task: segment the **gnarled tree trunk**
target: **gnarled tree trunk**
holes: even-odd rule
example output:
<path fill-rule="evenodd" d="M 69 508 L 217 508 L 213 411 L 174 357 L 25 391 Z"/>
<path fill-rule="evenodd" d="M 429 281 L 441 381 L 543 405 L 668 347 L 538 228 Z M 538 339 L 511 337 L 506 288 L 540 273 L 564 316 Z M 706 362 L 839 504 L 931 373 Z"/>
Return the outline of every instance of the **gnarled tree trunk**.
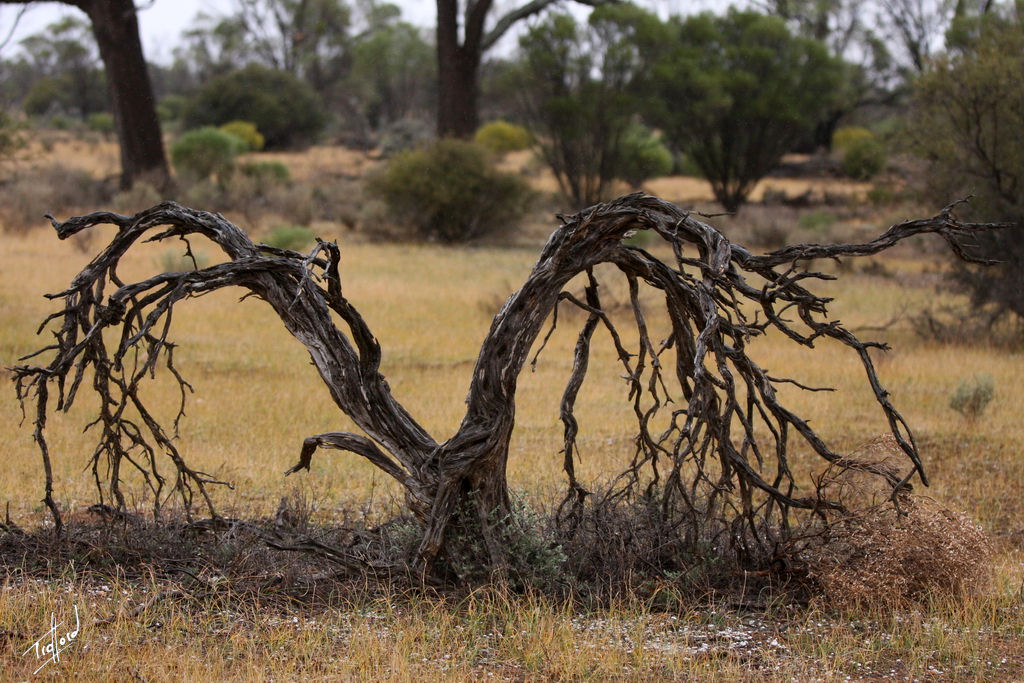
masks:
<path fill-rule="evenodd" d="M 796 381 L 770 376 L 748 356 L 746 346 L 771 328 L 806 346 L 827 337 L 850 347 L 862 361 L 869 384 L 908 463 L 905 473 L 867 468 L 898 490 L 916 475 L 927 483 L 912 435 L 877 378 L 867 349 L 880 344 L 861 341 L 837 322 L 825 321 L 827 299 L 814 295 L 804 284 L 827 276 L 797 269 L 811 260 L 875 254 L 908 237 L 934 231 L 967 259 L 957 240 L 972 231 L 1003 226 L 959 223 L 947 210 L 935 218 L 902 223 L 865 244 L 795 245 L 764 255 L 752 254 L 691 214 L 654 197 L 636 194 L 583 210 L 553 232 L 527 280 L 495 316 L 474 368 L 464 419 L 452 437 L 438 442 L 394 398 L 380 370 L 381 346 L 342 288 L 339 247 L 322 241 L 309 255 L 256 244 L 222 216 L 165 203 L 130 217 L 103 211 L 53 224 L 62 240 L 100 223 L 119 227 L 110 244 L 59 294 L 65 306 L 43 323 L 54 328 L 57 342 L 32 355 L 53 353 L 47 365 L 21 365 L 14 370 L 20 400 L 35 398 L 36 433 L 47 477 L 46 501 L 59 524 L 44 430 L 52 384 L 56 384 L 56 408 L 68 409 L 88 371 L 101 400 L 98 444 L 91 461 L 100 493 L 123 507 L 119 467 L 138 467 L 155 495 L 154 515 L 170 495 L 180 494 L 188 508 L 196 491 L 205 497 L 212 478 L 188 467 L 174 443 L 140 398 L 139 386 L 159 363 L 166 364 L 181 385 L 183 409 L 187 384 L 173 365 L 173 346 L 167 338 L 172 308 L 184 298 L 228 286 L 240 286 L 270 304 L 291 334 L 305 346 L 337 406 L 357 424 L 364 434 L 330 433 L 307 437 L 292 472 L 308 467 L 316 448 L 336 448 L 363 456 L 403 485 L 409 508 L 426 526 L 418 555 L 426 567 L 444 552 L 448 525 L 460 509 L 475 509 L 492 568 L 501 569 L 506 561 L 501 520 L 509 504 L 506 471 L 518 376 L 548 317 L 564 301 L 587 312 L 562 402 L 568 515 L 577 509 L 588 493 L 575 476 L 575 399 L 587 373 L 591 337 L 599 325 L 608 329 L 624 372 L 637 422 L 635 455 L 619 476 L 615 495 L 654 495 L 662 509 L 697 521 L 715 519 L 732 525 L 735 543 L 767 543 L 792 509 L 817 510 L 841 505 L 793 475 L 787 461 L 794 439 L 830 463 L 845 462 L 805 422 L 778 402 L 776 386 Z M 120 258 L 139 240 L 185 239 L 198 233 L 222 247 L 228 261 L 191 272 L 163 273 L 127 284 L 115 275 Z M 593 268 L 601 263 L 613 264 L 627 281 L 639 348 L 629 351 L 602 305 Z M 671 322 L 669 338 L 658 344 L 651 337 L 639 295 L 641 283 L 658 291 Z M 639 229 L 652 232 L 673 248 L 673 261 L 666 263 L 623 239 Z M 583 300 L 563 288 L 578 274 L 587 274 Z M 174 462 L 174 477 L 161 474 L 155 465 L 162 452 Z M 118 330 L 116 346 L 104 344 L 103 330 Z M 101 459 L 109 465 L 106 483 L 98 475 Z"/>

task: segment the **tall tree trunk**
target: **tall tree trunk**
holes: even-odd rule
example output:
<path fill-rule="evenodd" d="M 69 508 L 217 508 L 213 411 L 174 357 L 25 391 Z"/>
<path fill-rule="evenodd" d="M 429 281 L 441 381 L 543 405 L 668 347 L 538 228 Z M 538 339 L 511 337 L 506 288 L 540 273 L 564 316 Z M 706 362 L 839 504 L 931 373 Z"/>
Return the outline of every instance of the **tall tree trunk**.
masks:
<path fill-rule="evenodd" d="M 474 34 L 472 26 L 466 27 L 466 39 L 459 41 L 458 0 L 437 0 L 437 13 L 436 44 L 438 67 L 438 105 L 437 132 L 439 137 L 451 137 L 468 138 L 474 134 L 478 125 L 478 74 L 481 57 L 481 50 L 479 30 Z"/>
<path fill-rule="evenodd" d="M 89 16 L 96 41 L 106 70 L 110 101 L 114 116 L 121 154 L 122 174 L 120 183 L 122 188 L 129 188 L 135 181 L 144 179 L 159 187 L 165 186 L 170 180 L 154 95 L 140 39 L 136 10 L 133 0 L 80 0 L 74 3 Z"/>

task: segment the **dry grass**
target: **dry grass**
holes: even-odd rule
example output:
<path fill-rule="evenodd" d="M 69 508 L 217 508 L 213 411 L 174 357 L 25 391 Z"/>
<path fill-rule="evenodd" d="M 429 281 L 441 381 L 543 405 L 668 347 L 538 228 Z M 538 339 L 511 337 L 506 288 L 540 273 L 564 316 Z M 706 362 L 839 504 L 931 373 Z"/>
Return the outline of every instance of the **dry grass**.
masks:
<path fill-rule="evenodd" d="M 590 610 L 550 598 L 481 591 L 455 599 L 415 592 L 354 590 L 319 602 L 244 591 L 237 580 L 219 582 L 206 573 L 199 587 L 136 568 L 60 565 L 44 571 L 8 560 L 0 598 L 0 660 L 5 679 L 26 680 L 38 664 L 21 653 L 48 630 L 51 612 L 66 620 L 77 605 L 83 626 L 72 647 L 43 671 L 67 678 L 261 680 L 272 678 L 510 679 L 666 679 L 737 680 L 1024 679 L 1024 526 L 1024 426 L 1020 421 L 1024 367 L 1019 355 L 989 345 L 951 346 L 918 340 L 904 322 L 874 335 L 895 345 L 879 372 L 915 431 L 934 486 L 922 492 L 977 521 L 991 539 L 993 580 L 983 591 L 954 598 L 933 593 L 914 606 L 858 605 L 839 613 L 828 601 L 799 610 L 767 602 L 739 605 L 714 599 L 685 604 L 671 579 L 653 588 L 657 601 L 628 601 Z M 369 516 L 388 507 L 391 484 L 354 456 L 329 451 L 316 455 L 311 472 L 283 479 L 305 435 L 353 427 L 333 406 L 301 349 L 261 304 L 225 291 L 183 304 L 175 320 L 179 366 L 198 389 L 188 408 L 179 447 L 193 465 L 234 482 L 235 489 L 215 492 L 222 513 L 251 519 L 272 517 L 281 497 L 298 493 L 310 499 L 316 524 L 338 524 L 363 506 Z M 325 237 L 343 236 L 345 294 L 358 305 L 385 349 L 383 368 L 395 393 L 435 437 L 443 438 L 456 429 L 476 352 L 489 324 L 489 310 L 524 279 L 537 250 L 352 244 L 338 226 L 324 225 Z M 782 397 L 797 413 L 809 415 L 823 436 L 847 452 L 887 429 L 854 358 L 831 344 L 809 352 L 772 336 L 753 346 L 756 358 L 775 375 L 796 377 L 806 384 L 836 386 L 837 395 L 807 394 L 785 386 Z M 40 294 L 60 290 L 88 259 L 88 253 L 57 243 L 47 230 L 20 235 L 0 232 L 0 366 L 43 343 L 31 333 L 50 308 Z M 538 505 L 560 496 L 559 389 L 569 374 L 575 334 L 568 324 L 557 331 L 536 370 L 523 375 L 508 478 Z M 590 375 L 578 403 L 582 478 L 595 483 L 631 455 L 628 409 L 612 351 L 598 333 Z M 887 275 L 849 271 L 832 287 L 834 317 L 855 328 L 886 322 L 904 307 L 935 299 L 920 255 L 909 247 L 885 260 Z M 0 502 L 10 502 L 10 517 L 26 529 L 45 522 L 39 459 L 11 391 L 0 405 L 6 448 L 0 467 Z M 85 399 L 71 414 L 50 420 L 50 442 L 55 461 L 56 496 L 74 520 L 96 499 L 91 476 L 82 470 L 91 441 L 80 433 L 90 414 Z M 974 425 L 948 409 L 949 398 L 961 379 L 981 372 L 996 378 L 996 400 Z M 151 274 L 160 266 L 164 247 L 142 250 L 121 269 L 125 279 Z M 794 453 L 795 468 L 810 474 L 819 466 L 805 453 Z M 158 382 L 155 395 L 173 411 L 169 382 Z M 957 541 L 937 533 L 927 543 L 940 546 Z M 212 245 L 195 245 L 215 263 Z M 929 546 L 921 543 L 919 559 L 930 559 Z M 137 486 L 139 510 L 149 506 Z M 921 513 L 936 520 L 930 502 Z"/>

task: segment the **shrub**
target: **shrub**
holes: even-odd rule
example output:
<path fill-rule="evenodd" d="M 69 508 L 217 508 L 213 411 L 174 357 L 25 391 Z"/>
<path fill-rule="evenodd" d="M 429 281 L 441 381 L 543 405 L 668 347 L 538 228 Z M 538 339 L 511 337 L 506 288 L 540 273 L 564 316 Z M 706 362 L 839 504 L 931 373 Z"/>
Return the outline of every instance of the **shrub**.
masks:
<path fill-rule="evenodd" d="M 96 112 L 89 115 L 87 119 L 87 125 L 90 130 L 101 134 L 105 136 L 111 135 L 114 131 L 114 125 L 115 123 L 113 115 L 107 112 Z"/>
<path fill-rule="evenodd" d="M 281 249 L 296 250 L 301 250 L 313 243 L 313 233 L 309 228 L 295 225 L 281 225 L 274 228 L 266 235 L 262 241 L 264 244 Z"/>
<path fill-rule="evenodd" d="M 88 172 L 61 164 L 52 165 L 20 172 L 3 186 L 4 199 L 0 207 L 0 213 L 6 230 L 16 233 L 26 232 L 34 227 L 48 225 L 43 215 L 56 209 L 69 212 L 81 209 L 93 209 L 97 203 L 106 201 L 109 197 L 101 183 L 93 179 Z"/>
<path fill-rule="evenodd" d="M 970 422 L 975 422 L 984 412 L 994 396 L 994 383 L 992 377 L 987 375 L 975 375 L 971 379 L 960 382 L 950 401 L 949 406 L 962 415 Z"/>
<path fill-rule="evenodd" d="M 933 499 L 901 491 L 896 505 L 891 502 L 892 490 L 875 476 L 865 472 L 885 470 L 898 479 L 903 474 L 900 470 L 901 449 L 890 434 L 867 443 L 842 461 L 847 465 L 826 473 L 820 481 L 843 503 L 846 510 L 813 516 L 811 525 L 799 534 L 807 544 L 799 554 L 797 564 L 802 565 L 831 608 L 846 609 L 919 605 L 937 597 L 960 598 L 983 591 L 992 577 L 992 546 L 983 529 L 964 515 L 944 507 Z"/>
<path fill-rule="evenodd" d="M 245 175 L 264 182 L 285 182 L 290 180 L 290 173 L 288 167 L 283 163 L 276 161 L 261 161 L 240 164 L 238 168 Z"/>
<path fill-rule="evenodd" d="M 258 130 L 257 126 L 251 122 L 239 120 L 234 120 L 219 127 L 224 132 L 235 136 L 242 140 L 247 145 L 247 151 L 258 151 L 262 150 L 265 144 L 265 138 Z"/>
<path fill-rule="evenodd" d="M 251 65 L 242 70 L 229 73 L 208 81 L 189 102 L 183 119 L 184 127 L 218 126 L 237 120 L 251 121 L 265 137 L 266 148 L 270 149 L 300 146 L 313 142 L 323 129 L 327 121 L 322 101 L 311 87 L 288 73 L 256 65 Z"/>
<path fill-rule="evenodd" d="M 422 236 L 450 243 L 470 239 L 503 227 L 523 213 L 532 195 L 524 180 L 515 175 L 498 171 L 492 166 L 487 151 L 473 142 L 451 139 L 444 139 L 429 147 L 404 152 L 393 158 L 382 170 L 368 180 L 368 189 L 383 199 L 392 217 Z"/>
<path fill-rule="evenodd" d="M 204 127 L 184 133 L 171 147 L 171 155 L 176 170 L 194 180 L 202 180 L 215 175 L 222 180 L 229 174 L 233 168 L 235 157 L 244 151 L 244 140 L 213 127 Z"/>
<path fill-rule="evenodd" d="M 869 180 L 879 173 L 885 166 L 887 154 L 884 146 L 868 129 L 857 127 L 846 127 L 837 130 L 833 137 L 833 146 L 841 155 L 841 165 L 844 174 L 851 178 L 859 180 Z"/>
<path fill-rule="evenodd" d="M 474 137 L 474 141 L 496 154 L 501 155 L 511 152 L 528 149 L 534 140 L 528 130 L 522 126 L 499 120 L 486 124 L 478 129 Z"/>
<path fill-rule="evenodd" d="M 619 150 L 620 161 L 616 175 L 634 187 L 638 187 L 647 179 L 666 175 L 672 172 L 674 162 L 672 154 L 662 143 L 660 138 L 642 125 L 634 123 L 626 130 Z"/>
<path fill-rule="evenodd" d="M 24 145 L 24 141 L 18 133 L 19 126 L 17 121 L 4 109 L 0 107 L 0 159 L 12 154 Z"/>

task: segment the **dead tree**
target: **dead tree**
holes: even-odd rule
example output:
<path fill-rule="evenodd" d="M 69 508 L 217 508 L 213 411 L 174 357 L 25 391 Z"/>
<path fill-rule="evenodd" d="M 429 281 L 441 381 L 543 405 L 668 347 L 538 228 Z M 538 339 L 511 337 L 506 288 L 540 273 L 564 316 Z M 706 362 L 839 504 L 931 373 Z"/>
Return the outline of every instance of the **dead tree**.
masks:
<path fill-rule="evenodd" d="M 960 257 L 974 260 L 959 244 L 970 233 L 1002 226 L 960 223 L 948 208 L 932 219 L 903 222 L 864 244 L 798 245 L 757 256 L 689 213 L 655 197 L 633 194 L 562 219 L 564 224 L 552 233 L 528 279 L 496 314 L 478 355 L 461 424 L 451 437 L 437 441 L 396 401 L 380 371 L 382 347 L 342 288 L 340 247 L 322 240 L 308 255 L 253 243 L 244 232 L 221 216 L 166 202 L 130 217 L 102 211 L 52 224 L 61 240 L 102 223 L 119 228 L 109 245 L 61 292 L 47 296 L 64 304 L 39 327 L 52 329 L 56 341 L 22 360 L 49 355 L 48 364 L 15 367 L 16 390 L 24 408 L 34 400 L 35 432 L 46 476 L 45 500 L 60 528 L 44 426 L 51 409 L 68 411 L 86 380 L 102 401 L 93 427 L 100 433 L 90 464 L 101 496 L 122 508 L 121 468 L 138 468 L 153 493 L 155 515 L 171 496 L 179 495 L 188 510 L 198 493 L 215 515 L 207 488 L 215 479 L 188 466 L 171 437 L 140 397 L 140 385 L 162 365 L 174 376 L 181 393 L 180 419 L 190 386 L 175 367 L 168 334 L 174 308 L 182 300 L 228 286 L 241 287 L 271 306 L 291 334 L 305 346 L 336 404 L 364 433 L 324 433 L 305 438 L 297 464 L 288 473 L 307 468 L 317 448 L 339 449 L 361 455 L 402 485 L 409 510 L 425 525 L 418 559 L 429 568 L 445 547 L 446 531 L 457 510 L 473 509 L 492 569 L 506 566 L 500 513 L 509 507 L 506 464 L 514 422 L 517 379 L 549 316 L 555 322 L 560 302 L 586 312 L 561 406 L 564 435 L 563 459 L 568 488 L 562 514 L 578 511 L 588 493 L 575 474 L 577 425 L 573 407 L 587 372 L 592 337 L 601 326 L 607 331 L 621 363 L 636 420 L 635 452 L 616 481 L 612 496 L 651 496 L 667 513 L 728 523 L 735 542 L 760 544 L 796 510 L 823 510 L 841 505 L 794 476 L 788 461 L 796 440 L 830 464 L 844 462 L 804 420 L 781 404 L 775 391 L 782 382 L 813 390 L 793 380 L 768 375 L 747 353 L 748 344 L 771 329 L 806 347 L 823 338 L 838 341 L 859 356 L 875 398 L 906 458 L 905 472 L 876 471 L 896 491 L 915 477 L 928 484 L 912 434 L 879 381 L 868 350 L 881 344 L 861 341 L 838 322 L 825 319 L 828 300 L 809 291 L 807 284 L 832 277 L 803 269 L 813 259 L 871 256 L 915 234 L 938 233 Z M 186 240 L 199 234 L 222 248 L 226 262 L 186 272 L 165 272 L 138 282 L 124 282 L 116 272 L 121 258 L 139 241 Z M 603 306 L 594 267 L 610 263 L 625 277 L 639 348 L 629 350 Z M 668 314 L 671 332 L 663 342 L 652 337 L 640 295 L 641 284 L 654 289 Z M 674 258 L 668 263 L 623 240 L 634 231 L 650 231 L 670 245 Z M 564 288 L 581 273 L 587 281 L 580 296 Z M 163 471 L 164 455 L 174 468 Z"/>

